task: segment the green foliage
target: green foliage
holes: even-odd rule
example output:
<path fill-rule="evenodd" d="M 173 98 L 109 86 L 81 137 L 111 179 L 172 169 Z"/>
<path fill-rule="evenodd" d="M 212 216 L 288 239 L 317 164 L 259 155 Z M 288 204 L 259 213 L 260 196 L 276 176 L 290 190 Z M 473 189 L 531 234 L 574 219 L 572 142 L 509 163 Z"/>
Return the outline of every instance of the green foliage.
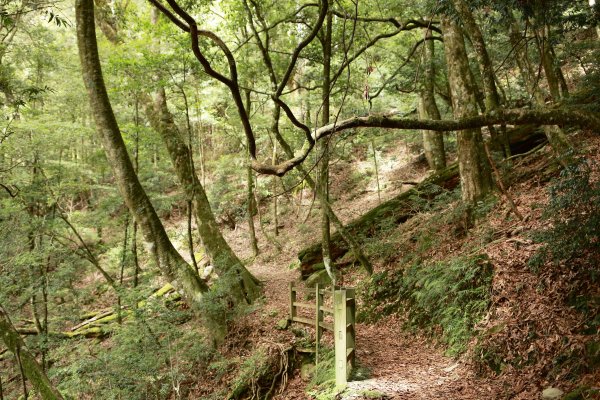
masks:
<path fill-rule="evenodd" d="M 245 358 L 239 368 L 235 379 L 230 383 L 230 387 L 234 388 L 248 387 L 250 382 L 257 382 L 265 377 L 269 372 L 271 365 L 269 362 L 269 357 L 264 349 L 260 348 L 252 353 L 249 357 Z"/>
<path fill-rule="evenodd" d="M 457 355 L 464 351 L 469 340 L 472 336 L 474 325 L 483 317 L 489 306 L 492 275 L 492 267 L 485 255 L 479 255 L 471 257 L 459 257 L 446 262 L 438 262 L 431 265 L 416 265 L 406 271 L 399 295 L 407 311 L 408 318 L 407 323 L 408 327 L 415 329 L 422 329 L 428 332 L 433 333 L 440 329 L 443 342 L 448 345 L 448 354 Z"/>
<path fill-rule="evenodd" d="M 335 352 L 333 348 L 326 347 L 322 346 L 320 350 L 319 357 L 319 361 L 314 370 L 314 373 L 307 387 L 307 393 L 317 400 L 330 400 L 334 399 L 336 394 L 335 389 Z"/>
<path fill-rule="evenodd" d="M 456 258 L 443 262 L 415 264 L 402 273 L 384 272 L 374 274 L 370 285 L 364 289 L 364 296 L 380 306 L 375 309 L 372 305 L 364 309 L 358 317 L 363 320 L 373 319 L 373 315 L 385 315 L 402 310 L 406 311 L 407 319 L 405 327 L 438 336 L 448 347 L 447 352 L 451 355 L 457 355 L 465 351 L 468 342 L 474 333 L 473 327 L 483 316 L 489 307 L 491 282 L 493 270 L 486 256 L 478 255 Z"/>
<path fill-rule="evenodd" d="M 568 264 L 571 268 L 575 265 L 585 269 L 589 278 L 595 281 L 599 278 L 598 264 L 594 262 L 600 254 L 598 249 L 600 218 L 600 182 L 591 180 L 592 166 L 586 161 L 582 159 L 564 169 L 558 178 L 550 186 L 550 201 L 542 217 L 549 221 L 550 228 L 533 233 L 533 240 L 544 245 L 539 250 L 529 261 L 529 265 L 533 268 L 538 269 L 548 260 L 556 264 Z"/>
<path fill-rule="evenodd" d="M 69 342 L 56 352 L 55 358 L 64 352 L 60 359 L 57 374 L 61 382 L 60 389 L 74 398 L 119 399 L 168 399 L 175 393 L 183 393 L 185 389 L 185 377 L 202 368 L 206 368 L 214 353 L 211 345 L 194 329 L 180 329 L 181 322 L 190 318 L 189 311 L 180 311 L 167 308 L 162 302 L 152 302 L 143 309 L 136 310 L 133 318 L 128 319 L 114 331 L 110 340 L 104 344 L 90 345 L 80 348 L 78 353 L 72 354 L 73 343 Z"/>
<path fill-rule="evenodd" d="M 565 400 L 581 400 L 596 399 L 600 395 L 600 391 L 597 387 L 581 386 L 565 395 L 562 399 Z"/>

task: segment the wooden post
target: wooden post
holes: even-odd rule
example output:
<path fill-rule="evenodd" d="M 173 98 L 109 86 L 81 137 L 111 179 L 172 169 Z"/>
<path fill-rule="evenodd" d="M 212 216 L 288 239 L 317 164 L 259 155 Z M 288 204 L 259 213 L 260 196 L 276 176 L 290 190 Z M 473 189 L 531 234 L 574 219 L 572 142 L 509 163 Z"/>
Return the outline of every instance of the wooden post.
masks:
<path fill-rule="evenodd" d="M 323 304 L 323 296 L 320 292 L 320 285 L 317 283 L 315 287 L 315 300 L 316 304 L 315 313 L 315 322 L 316 334 L 315 339 L 316 343 L 315 348 L 315 365 L 318 364 L 320 348 L 320 342 L 322 334 L 321 322 L 323 321 L 323 312 L 321 308 Z"/>
<path fill-rule="evenodd" d="M 296 293 L 293 282 L 290 282 L 289 286 L 290 290 L 290 323 L 293 322 L 293 321 L 296 316 L 296 308 L 294 304 L 296 301 Z"/>
<path fill-rule="evenodd" d="M 346 386 L 348 376 L 346 347 L 347 345 L 347 312 L 346 291 L 343 289 L 334 291 L 334 335 L 335 347 L 335 377 L 336 387 L 340 389 Z"/>
<path fill-rule="evenodd" d="M 346 351 L 347 361 L 351 367 L 348 371 L 348 375 L 354 367 L 356 342 L 355 329 L 355 306 L 356 302 L 355 297 L 355 289 L 346 289 L 346 318 L 347 334 Z"/>

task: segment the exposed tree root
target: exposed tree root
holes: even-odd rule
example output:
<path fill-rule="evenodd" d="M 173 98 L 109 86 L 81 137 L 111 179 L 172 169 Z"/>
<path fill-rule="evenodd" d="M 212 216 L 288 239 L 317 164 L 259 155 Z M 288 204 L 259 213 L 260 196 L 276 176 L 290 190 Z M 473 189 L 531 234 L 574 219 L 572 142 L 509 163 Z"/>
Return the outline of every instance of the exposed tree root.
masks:
<path fill-rule="evenodd" d="M 274 395 L 283 393 L 286 387 L 293 363 L 296 348 L 276 343 L 270 343 L 266 349 L 259 350 L 254 354 L 261 354 L 250 369 L 242 368 L 233 382 L 233 386 L 226 398 L 229 400 L 259 400 L 272 398 Z"/>

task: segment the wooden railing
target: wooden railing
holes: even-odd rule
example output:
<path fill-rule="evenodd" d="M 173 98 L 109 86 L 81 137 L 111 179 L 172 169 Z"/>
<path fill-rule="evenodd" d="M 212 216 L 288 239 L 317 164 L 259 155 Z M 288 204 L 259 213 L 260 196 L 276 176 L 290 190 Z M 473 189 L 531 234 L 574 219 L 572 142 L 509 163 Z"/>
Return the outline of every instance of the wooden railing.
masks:
<path fill-rule="evenodd" d="M 315 359 L 318 364 L 320 349 L 320 343 L 324 330 L 328 330 L 334 333 L 335 353 L 336 385 L 341 386 L 345 385 L 355 362 L 355 347 L 356 341 L 355 322 L 356 306 L 355 289 L 336 287 L 332 290 L 323 289 L 317 284 L 314 290 L 314 302 L 299 301 L 299 293 L 309 294 L 309 290 L 297 288 L 292 281 L 290 285 L 290 321 L 314 327 L 316 332 L 315 339 Z M 314 313 L 314 317 L 310 318 L 305 315 L 300 315 L 298 309 L 307 309 Z M 333 307 L 328 307 L 325 301 L 328 294 L 333 296 Z M 333 324 L 326 321 L 327 314 L 333 316 Z"/>

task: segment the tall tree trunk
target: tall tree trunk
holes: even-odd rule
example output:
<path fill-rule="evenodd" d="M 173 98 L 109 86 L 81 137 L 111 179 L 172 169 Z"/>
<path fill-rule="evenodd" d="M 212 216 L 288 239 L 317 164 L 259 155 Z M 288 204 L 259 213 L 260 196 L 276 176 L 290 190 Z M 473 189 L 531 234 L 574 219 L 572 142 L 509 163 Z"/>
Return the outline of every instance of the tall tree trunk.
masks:
<path fill-rule="evenodd" d="M 254 173 L 250 164 L 251 158 L 248 150 L 247 159 L 249 164 L 246 166 L 247 186 L 247 215 L 249 231 L 249 238 L 252 251 L 253 257 L 258 257 L 259 252 L 254 221 L 254 216 L 256 213 L 257 204 L 256 203 L 254 191 L 255 187 L 254 182 Z M 250 116 L 251 113 L 251 95 L 250 90 L 245 90 L 246 102 L 246 108 Z"/>
<path fill-rule="evenodd" d="M 273 176 L 271 181 L 273 197 L 273 232 L 274 236 L 279 236 L 278 205 L 278 199 L 277 192 L 278 194 L 277 176 Z M 272 141 L 273 146 L 272 155 L 272 166 L 277 164 L 277 141 Z"/>
<path fill-rule="evenodd" d="M 556 102 L 561 100 L 559 79 L 556 70 L 550 42 L 548 36 L 548 26 L 543 27 L 535 30 L 536 34 L 536 39 L 540 55 L 541 65 L 542 65 L 552 100 Z"/>
<path fill-rule="evenodd" d="M 464 26 L 466 33 L 470 39 L 476 54 L 481 75 L 485 100 L 485 106 L 486 112 L 491 112 L 499 108 L 501 104 L 500 98 L 496 84 L 497 80 L 491 59 L 488 52 L 482 32 L 465 0 L 452 0 L 455 8 Z M 510 156 L 510 148 L 506 131 L 506 126 L 503 125 L 499 133 L 494 127 L 489 127 L 492 141 L 492 149 L 496 149 L 499 153 L 503 147 L 506 157 Z"/>
<path fill-rule="evenodd" d="M 511 44 L 515 50 L 515 58 L 527 91 L 532 98 L 537 108 L 545 108 L 545 97 L 539 85 L 535 68 L 531 64 L 525 46 L 521 45 L 523 38 L 517 21 L 513 16 L 509 14 L 509 37 Z M 569 154 L 573 148 L 566 134 L 557 126 L 544 125 L 544 131 L 549 142 L 556 156 L 561 160 L 565 154 Z"/>
<path fill-rule="evenodd" d="M 593 11 L 593 12 L 597 12 L 596 4 L 596 0 L 589 0 L 589 4 Z M 600 39 L 600 26 L 597 25 L 596 28 L 596 34 L 598 39 Z"/>
<path fill-rule="evenodd" d="M 322 251 L 324 266 L 332 281 L 335 285 L 336 279 L 332 264 L 331 255 L 331 244 L 330 221 L 329 217 L 325 204 L 329 204 L 329 139 L 320 142 L 320 157 L 317 183 L 319 190 L 320 201 L 322 205 L 321 210 L 321 219 Z M 324 26 L 323 52 L 322 101 L 322 115 L 321 122 L 323 126 L 329 124 L 330 116 L 331 67 L 332 35 L 332 13 L 329 9 Z"/>
<path fill-rule="evenodd" d="M 476 96 L 473 89 L 472 75 L 468 73 L 469 65 L 463 36 L 458 26 L 448 16 L 442 16 L 442 23 L 445 54 L 448 67 L 448 79 L 451 89 L 454 117 L 458 119 L 478 115 Z M 468 204 L 473 204 L 485 196 L 491 190 L 491 172 L 484 154 L 481 129 L 467 129 L 457 132 L 458 162 L 463 200 Z"/>
<path fill-rule="evenodd" d="M 54 387 L 48 378 L 43 369 L 29 350 L 12 324 L 2 305 L 0 305 L 0 340 L 15 356 L 22 369 L 24 375 L 28 379 L 39 394 L 45 400 L 62 400 L 63 398 L 59 391 Z"/>
<path fill-rule="evenodd" d="M 376 181 L 377 187 L 378 203 L 381 204 L 381 189 L 380 185 L 379 168 L 377 158 L 377 154 L 375 146 L 375 142 L 373 138 L 371 138 L 371 147 L 373 155 L 374 166 Z"/>
<path fill-rule="evenodd" d="M 193 208 L 196 219 L 201 240 L 217 271 L 220 276 L 231 278 L 230 286 L 230 292 L 237 302 L 251 303 L 259 296 L 260 290 L 257 279 L 247 270 L 224 239 L 220 231 L 204 189 L 191 167 L 188 147 L 181 136 L 167 105 L 164 89 L 160 89 L 157 93 L 153 103 L 147 102 L 146 107 L 146 114 L 153 128 L 160 134 L 167 149 L 179 180 L 188 198 L 192 198 Z"/>
<path fill-rule="evenodd" d="M 256 208 L 257 206 L 254 193 L 254 172 L 250 165 L 246 166 L 247 174 L 247 206 L 249 233 L 250 242 L 252 250 L 252 253 L 254 257 L 258 256 L 259 252 L 258 244 L 256 236 L 256 230 L 254 222 L 254 216 L 256 213 Z"/>
<path fill-rule="evenodd" d="M 339 219 L 332 209 L 328 201 L 324 201 L 319 187 L 302 165 L 296 166 L 301 174 L 305 175 L 305 180 L 313 191 L 317 193 L 321 205 L 326 211 L 330 219 L 342 237 L 348 244 L 352 250 L 354 255 L 369 274 L 372 274 L 372 266 L 362 251 L 357 241 L 348 233 Z M 265 37 L 264 44 L 252 21 L 252 14 L 248 6 L 246 1 L 244 1 L 249 17 L 251 21 L 250 26 L 252 30 L 258 46 L 262 54 L 272 86 L 273 90 L 277 89 L 278 83 L 277 78 L 269 52 L 269 30 L 265 28 Z M 291 148 L 279 131 L 280 106 L 276 104 L 274 104 L 271 130 L 284 152 L 289 158 L 293 158 L 294 154 Z M 310 104 L 306 108 L 306 124 L 310 126 Z M 267 25 L 263 22 L 263 29 Z M 309 100 L 307 95 L 307 102 Z"/>
<path fill-rule="evenodd" d="M 134 171 L 137 175 L 139 172 L 139 99 L 136 93 L 135 102 L 134 119 L 135 129 L 134 152 L 134 159 L 133 163 Z M 138 286 L 139 272 L 140 271 L 138 255 L 137 244 L 137 232 L 138 228 L 137 221 L 134 220 L 132 234 L 132 238 L 131 251 L 133 259 L 134 269 L 133 286 L 134 288 Z"/>
<path fill-rule="evenodd" d="M 97 129 L 121 195 L 142 231 L 147 246 L 162 274 L 176 287 L 183 291 L 183 295 L 190 305 L 198 305 L 208 287 L 185 261 L 172 245 L 154 208 L 138 179 L 128 154 L 109 100 L 103 79 L 97 47 L 94 17 L 93 0 L 76 0 L 77 37 L 83 77 Z"/>
<path fill-rule="evenodd" d="M 472 13 L 467 4 L 464 0 L 452 0 L 454 6 L 459 16 L 467 34 L 470 38 L 477 57 L 482 79 L 485 98 L 486 112 L 492 111 L 500 106 L 500 99 L 495 82 L 495 75 L 494 70 L 481 30 L 476 22 Z"/>
<path fill-rule="evenodd" d="M 421 86 L 419 106 L 419 117 L 423 119 L 434 119 L 439 120 L 441 117 L 435 98 L 434 91 L 435 75 L 434 54 L 435 49 L 433 40 L 426 40 L 424 44 L 424 49 L 422 58 L 424 69 Z M 424 152 L 430 169 L 436 171 L 443 170 L 446 166 L 446 161 L 443 134 L 444 133 L 424 130 L 422 132 Z M 431 37 L 431 32 L 429 29 L 426 33 L 427 37 Z"/>

